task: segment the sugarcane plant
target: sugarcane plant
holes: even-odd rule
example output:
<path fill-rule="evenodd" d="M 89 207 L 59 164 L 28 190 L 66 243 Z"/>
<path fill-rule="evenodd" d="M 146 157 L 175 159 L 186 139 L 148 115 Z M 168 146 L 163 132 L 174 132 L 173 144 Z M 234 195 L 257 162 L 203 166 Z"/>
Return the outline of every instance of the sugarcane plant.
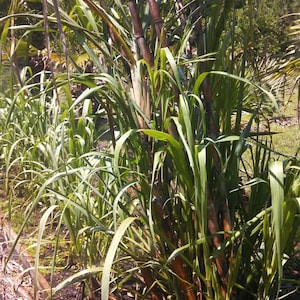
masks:
<path fill-rule="evenodd" d="M 19 77 L 13 78 L 2 99 L 8 109 L 2 109 L 5 119 L 1 141 L 8 180 L 10 170 L 17 170 L 15 181 L 33 192 L 19 236 L 39 204 L 44 208 L 36 250 L 36 271 L 40 264 L 39 253 L 49 218 L 57 224 L 56 232 L 68 229 L 71 242 L 70 254 L 81 270 L 52 289 L 50 297 L 68 285 L 85 280 L 85 293 L 102 299 L 121 298 L 125 290 L 140 299 L 274 299 L 286 293 L 283 265 L 294 253 L 293 243 L 299 221 L 298 216 L 297 158 L 285 161 L 274 159 L 272 144 L 272 134 L 265 125 L 265 114 L 277 108 L 277 100 L 261 83 L 261 78 L 254 67 L 247 43 L 241 46 L 235 39 L 236 21 L 236 1 L 174 1 L 108 1 L 76 0 L 69 11 L 64 11 L 57 1 L 43 0 L 43 14 L 32 14 L 38 21 L 34 31 L 44 25 L 46 49 L 43 59 L 48 62 L 40 72 L 31 75 L 26 67 Z M 9 14 L 0 20 L 6 29 L 1 36 L 4 45 L 10 28 L 15 39 L 19 28 L 10 22 L 18 18 L 16 1 Z M 62 39 L 60 73 L 51 66 L 52 35 Z M 88 57 L 86 70 L 69 52 L 73 49 L 79 58 Z M 52 267 L 53 276 L 60 237 L 56 236 Z M 29 28 L 20 38 L 25 39 L 33 29 Z M 77 96 L 73 90 L 78 84 L 82 88 Z M 11 44 L 11 55 L 18 46 Z M 7 193 L 9 198 L 9 184 L 6 180 Z M 12 54 L 11 63 L 17 63 Z M 107 147 L 99 149 L 103 142 Z"/>

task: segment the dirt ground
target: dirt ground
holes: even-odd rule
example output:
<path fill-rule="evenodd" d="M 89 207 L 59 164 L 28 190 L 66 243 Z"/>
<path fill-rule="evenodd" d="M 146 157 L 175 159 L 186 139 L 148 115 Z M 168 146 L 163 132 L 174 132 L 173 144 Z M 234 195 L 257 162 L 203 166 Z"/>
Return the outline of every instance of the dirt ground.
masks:
<path fill-rule="evenodd" d="M 0 216 L 0 295 L 0 300 L 43 300 L 47 299 L 48 295 L 44 290 L 48 290 L 49 292 L 50 287 L 48 282 L 50 278 L 45 278 L 40 274 L 38 274 L 38 291 L 36 297 L 34 297 L 33 268 L 32 270 L 33 259 L 18 245 L 11 255 L 9 261 L 8 259 L 13 241 L 15 237 L 13 231 L 9 232 L 10 230 L 6 221 Z M 81 289 L 80 285 L 74 285 L 64 289 L 51 298 L 54 300 L 87 300 L 82 295 Z M 54 286 L 64 279 L 73 274 L 70 271 L 66 270 L 55 276 L 53 282 Z"/>
<path fill-rule="evenodd" d="M 33 299 L 33 284 L 32 279 L 29 273 L 25 271 L 24 267 L 22 265 L 21 261 L 19 261 L 19 257 L 18 252 L 14 251 L 11 258 L 5 266 L 6 261 L 8 257 L 10 250 L 10 242 L 8 237 L 2 225 L 0 228 L 0 300 L 28 300 Z"/>

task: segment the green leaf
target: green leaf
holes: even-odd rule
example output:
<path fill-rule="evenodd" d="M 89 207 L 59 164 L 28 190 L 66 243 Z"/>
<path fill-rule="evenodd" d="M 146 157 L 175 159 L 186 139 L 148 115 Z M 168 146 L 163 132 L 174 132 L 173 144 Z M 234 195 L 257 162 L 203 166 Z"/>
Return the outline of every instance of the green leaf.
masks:
<path fill-rule="evenodd" d="M 101 284 L 102 289 L 101 292 L 101 299 L 109 299 L 109 296 L 110 274 L 112 270 L 112 265 L 120 242 L 123 237 L 125 232 L 132 222 L 133 222 L 137 219 L 133 217 L 129 217 L 122 222 L 118 229 L 115 233 L 114 236 L 107 253 L 103 268 L 103 272 Z"/>
<path fill-rule="evenodd" d="M 192 185 L 193 184 L 192 180 L 191 173 L 187 164 L 185 152 L 184 151 L 182 145 L 169 134 L 161 131 L 148 129 L 142 129 L 141 131 L 147 135 L 152 137 L 161 141 L 165 141 L 169 143 L 168 149 L 173 158 L 174 164 L 181 179 L 182 179 L 182 183 L 186 185 L 187 191 L 191 191 L 193 190 Z"/>
<path fill-rule="evenodd" d="M 38 273 L 39 263 L 40 249 L 42 242 L 43 234 L 45 230 L 48 218 L 58 206 L 56 205 L 52 205 L 46 210 L 41 219 L 39 224 L 39 228 L 37 241 L 36 248 L 35 260 L 34 267 L 34 279 L 33 277 L 34 285 L 34 295 L 36 296 L 38 289 Z"/>
<path fill-rule="evenodd" d="M 271 190 L 272 212 L 272 224 L 274 229 L 275 235 L 275 240 L 278 269 L 278 273 L 280 280 L 282 277 L 282 265 L 281 261 L 282 255 L 282 233 L 283 223 L 284 201 L 284 184 L 283 161 L 274 161 L 269 163 L 270 186 Z"/>
<path fill-rule="evenodd" d="M 82 282 L 82 280 L 83 280 L 91 276 L 103 271 L 103 267 L 92 267 L 83 270 L 69 277 L 58 284 L 52 291 L 52 293 L 53 295 L 59 291 L 71 285 Z"/>

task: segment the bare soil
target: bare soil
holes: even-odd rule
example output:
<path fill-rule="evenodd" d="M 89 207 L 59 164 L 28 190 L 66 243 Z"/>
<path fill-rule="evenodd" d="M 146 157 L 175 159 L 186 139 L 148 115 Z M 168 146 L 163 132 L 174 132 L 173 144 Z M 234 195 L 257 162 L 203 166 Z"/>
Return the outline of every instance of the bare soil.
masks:
<path fill-rule="evenodd" d="M 50 289 L 49 280 L 50 282 L 50 276 L 45 277 L 38 273 L 37 288 L 37 293 L 35 298 L 34 296 L 33 269 L 33 259 L 19 244 L 11 254 L 10 254 L 13 242 L 16 236 L 13 230 L 9 226 L 6 220 L 1 215 L 0 226 L 0 300 L 43 300 L 48 298 Z M 68 299 L 73 300 L 86 300 L 86 298 L 82 297 L 81 286 L 79 285 L 73 285 L 62 290 L 52 297 L 53 300 L 64 300 Z M 63 280 L 72 275 L 72 270 L 63 270 L 53 277 L 53 286 L 55 286 Z"/>
<path fill-rule="evenodd" d="M 25 269 L 20 260 L 19 254 L 14 250 L 11 257 L 7 263 L 6 262 L 8 258 L 10 250 L 10 240 L 2 225 L 0 228 L 0 300 L 29 300 L 33 299 L 33 283 L 32 279 L 30 275 Z"/>

